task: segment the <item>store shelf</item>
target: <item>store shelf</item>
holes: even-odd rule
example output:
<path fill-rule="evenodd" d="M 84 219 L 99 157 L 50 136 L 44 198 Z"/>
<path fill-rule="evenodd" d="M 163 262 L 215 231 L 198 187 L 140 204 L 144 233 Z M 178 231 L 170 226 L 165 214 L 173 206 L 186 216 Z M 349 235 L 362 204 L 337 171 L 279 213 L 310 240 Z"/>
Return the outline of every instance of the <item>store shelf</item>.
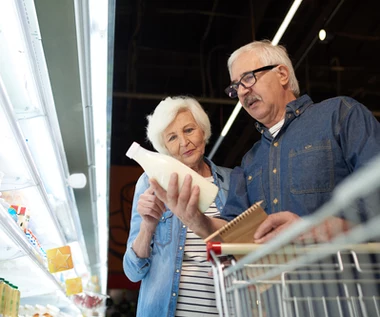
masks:
<path fill-rule="evenodd" d="M 17 0 L 0 2 L 0 183 L 0 192 L 3 203 L 0 207 L 0 276 L 19 288 L 21 296 L 21 304 L 36 305 L 53 305 L 72 316 L 80 315 L 79 309 L 66 295 L 64 287 L 66 279 L 81 277 L 84 286 L 90 275 L 88 256 L 73 190 L 68 184 L 69 173 L 53 98 L 33 1 L 29 0 Z M 46 250 L 66 246 L 70 246 L 74 268 L 62 272 L 51 274 L 47 269 Z M 27 223 L 28 232 L 23 230 L 9 213 L 7 204 L 25 207 L 31 220 Z"/>
<path fill-rule="evenodd" d="M 98 277 L 105 293 L 107 272 L 107 198 L 107 141 L 109 136 L 104 115 L 108 101 L 106 91 L 110 92 L 110 86 L 107 82 L 107 39 L 104 35 L 108 25 L 107 0 L 96 3 L 95 8 L 102 9 L 93 11 L 88 1 L 63 2 L 59 1 L 13 0 L 0 2 L 0 192 L 4 200 L 9 204 L 26 207 L 30 215 L 28 238 L 10 219 L 6 211 L 5 222 L 0 224 L 0 277 L 3 272 L 15 285 L 26 280 L 23 298 L 28 300 L 27 304 L 53 304 L 50 298 L 58 298 L 55 292 L 63 293 L 60 284 L 66 278 L 81 277 L 84 287 L 94 274 Z M 43 252 L 39 252 L 28 243 L 34 235 L 43 250 L 70 245 L 74 268 L 68 273 L 39 275 L 46 270 Z M 87 176 L 87 185 L 83 189 L 68 181 L 72 173 L 81 173 Z M 104 19 L 99 23 L 94 23 L 93 18 L 99 13 Z M 64 29 L 59 26 L 60 18 L 64 19 Z M 71 302 L 64 295 L 61 303 Z M 33 284 L 34 279 L 31 275 L 36 275 L 38 284 Z M 42 23 L 45 36 L 39 31 Z M 101 151 L 99 158 L 93 155 L 99 152 L 99 147 Z M 106 118 L 110 118 L 109 106 Z M 99 56 L 92 56 L 92 50 Z M 103 79 L 99 85 L 97 78 Z"/>
<path fill-rule="evenodd" d="M 58 276 L 49 273 L 46 267 L 46 261 L 27 240 L 24 233 L 5 209 L 0 204 L 0 276 L 18 287 L 21 294 L 21 304 L 32 304 L 37 302 L 41 305 L 48 304 L 54 305 L 64 311 L 69 311 L 75 315 L 80 313 L 78 309 L 65 294 L 64 290 L 58 280 Z"/>
<path fill-rule="evenodd" d="M 67 180 L 69 174 L 53 98 L 33 1 L 16 1 L 3 3 L 0 11 L 0 41 L 2 58 L 0 64 L 1 68 L 0 77 L 0 135 L 1 139 L 0 156 L 0 169 L 4 174 L 0 189 L 8 203 L 26 206 L 30 211 L 30 228 L 44 249 L 59 247 L 69 244 L 75 245 L 74 249 L 78 276 L 89 275 L 89 263 L 81 225 L 72 187 L 68 186 Z"/>
<path fill-rule="evenodd" d="M 31 213 L 30 222 L 30 226 L 35 234 L 41 241 L 45 248 L 57 247 L 65 244 L 63 229 L 59 225 L 58 221 L 55 215 L 50 212 L 48 195 L 44 189 L 42 181 L 36 169 L 16 122 L 13 122 L 5 108 L 7 105 L 7 97 L 1 86 L 1 76 L 0 79 L 0 133 L 2 140 L 0 150 L 0 169 L 4 174 L 0 187 L 4 199 L 10 204 L 23 205 L 30 209 Z M 12 182 L 12 180 L 22 180 L 23 186 L 16 186 L 18 182 Z"/>

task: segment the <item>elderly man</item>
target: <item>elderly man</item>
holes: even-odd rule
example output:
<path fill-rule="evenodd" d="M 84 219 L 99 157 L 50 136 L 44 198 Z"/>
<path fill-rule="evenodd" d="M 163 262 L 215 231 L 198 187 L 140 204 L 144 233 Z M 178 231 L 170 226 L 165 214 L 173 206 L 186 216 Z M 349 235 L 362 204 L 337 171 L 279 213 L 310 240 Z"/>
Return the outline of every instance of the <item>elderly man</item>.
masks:
<path fill-rule="evenodd" d="M 229 221 L 256 202 L 263 200 L 262 206 L 269 215 L 257 230 L 254 237 L 256 243 L 266 242 L 303 216 L 309 215 L 330 199 L 333 189 L 346 177 L 365 164 L 380 151 L 380 124 L 367 108 L 352 98 L 346 97 L 336 97 L 315 104 L 308 95 L 299 96 L 299 88 L 292 64 L 284 47 L 271 45 L 270 41 L 256 41 L 240 48 L 231 55 L 228 61 L 231 84 L 224 90 L 232 98 L 238 97 L 245 110 L 257 121 L 256 126 L 262 135 L 261 139 L 245 154 L 240 167 L 236 167 L 231 175 L 230 190 L 226 205 L 221 215 L 225 221 Z M 170 186 L 167 192 L 163 191 L 154 180 L 150 180 L 157 195 L 170 205 L 171 209 L 201 237 L 206 237 L 226 222 L 220 219 L 207 219 L 195 209 L 199 191 L 197 187 L 191 189 L 191 179 L 187 179 L 180 193 L 177 192 L 177 177 L 173 174 Z M 334 230 L 344 230 L 350 225 L 345 219 L 333 218 L 326 222 L 323 240 L 330 238 Z"/>

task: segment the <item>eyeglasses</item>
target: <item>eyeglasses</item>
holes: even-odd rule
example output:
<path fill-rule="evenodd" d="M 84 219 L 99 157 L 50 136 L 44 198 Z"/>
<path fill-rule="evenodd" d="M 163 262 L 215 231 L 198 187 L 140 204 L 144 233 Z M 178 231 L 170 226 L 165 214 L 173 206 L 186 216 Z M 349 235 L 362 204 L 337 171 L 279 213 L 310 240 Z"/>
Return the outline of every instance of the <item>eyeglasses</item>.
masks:
<path fill-rule="evenodd" d="M 225 93 L 231 98 L 236 98 L 237 96 L 237 92 L 239 88 L 239 85 L 242 85 L 246 89 L 251 87 L 257 82 L 257 78 L 255 74 L 262 71 L 270 70 L 278 66 L 278 64 L 274 65 L 270 65 L 266 66 L 244 73 L 240 80 L 239 81 L 235 83 L 233 82 L 225 89 Z"/>

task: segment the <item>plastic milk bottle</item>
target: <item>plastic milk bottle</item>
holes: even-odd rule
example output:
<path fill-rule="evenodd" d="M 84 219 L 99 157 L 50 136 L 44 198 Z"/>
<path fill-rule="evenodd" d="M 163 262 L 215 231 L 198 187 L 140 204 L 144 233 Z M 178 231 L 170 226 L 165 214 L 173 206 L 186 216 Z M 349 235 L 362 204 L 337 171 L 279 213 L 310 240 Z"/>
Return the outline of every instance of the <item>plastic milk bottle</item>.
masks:
<path fill-rule="evenodd" d="M 192 178 L 192 185 L 198 185 L 200 189 L 199 202 L 198 206 L 199 210 L 203 212 L 207 210 L 214 200 L 218 191 L 218 187 L 210 182 L 193 170 L 174 158 L 170 156 L 147 150 L 142 147 L 134 141 L 125 155 L 134 160 L 141 165 L 148 176 L 157 180 L 158 183 L 166 190 L 167 190 L 171 174 L 175 172 L 178 174 L 178 179 L 179 189 L 181 188 L 185 177 L 188 173 Z"/>

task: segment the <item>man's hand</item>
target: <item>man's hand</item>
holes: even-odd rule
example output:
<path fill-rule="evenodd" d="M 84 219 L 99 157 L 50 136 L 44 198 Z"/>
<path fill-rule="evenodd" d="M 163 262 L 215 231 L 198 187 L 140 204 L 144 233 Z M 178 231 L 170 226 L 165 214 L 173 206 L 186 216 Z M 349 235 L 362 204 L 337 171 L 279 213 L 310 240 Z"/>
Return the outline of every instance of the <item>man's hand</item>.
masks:
<path fill-rule="evenodd" d="M 313 227 L 307 232 L 299 236 L 295 241 L 308 244 L 317 243 L 328 242 L 336 236 L 349 230 L 351 226 L 348 221 L 335 217 L 330 217 L 320 224 Z M 292 212 L 286 211 L 282 211 L 268 216 L 255 232 L 254 237 L 254 243 L 264 243 L 277 236 L 282 231 L 297 222 L 302 221 L 302 218 Z"/>
<path fill-rule="evenodd" d="M 338 235 L 348 231 L 352 228 L 352 224 L 346 220 L 336 217 L 328 217 L 325 221 L 318 225 L 312 228 L 307 232 L 298 237 L 297 240 L 307 244 L 316 243 L 327 242 L 331 240 Z"/>
<path fill-rule="evenodd" d="M 287 228 L 294 223 L 302 219 L 297 215 L 291 212 L 287 211 L 284 211 L 273 214 L 270 214 L 257 229 L 254 235 L 254 243 L 263 243 L 267 242 L 271 239 L 278 235 L 279 233 Z"/>

